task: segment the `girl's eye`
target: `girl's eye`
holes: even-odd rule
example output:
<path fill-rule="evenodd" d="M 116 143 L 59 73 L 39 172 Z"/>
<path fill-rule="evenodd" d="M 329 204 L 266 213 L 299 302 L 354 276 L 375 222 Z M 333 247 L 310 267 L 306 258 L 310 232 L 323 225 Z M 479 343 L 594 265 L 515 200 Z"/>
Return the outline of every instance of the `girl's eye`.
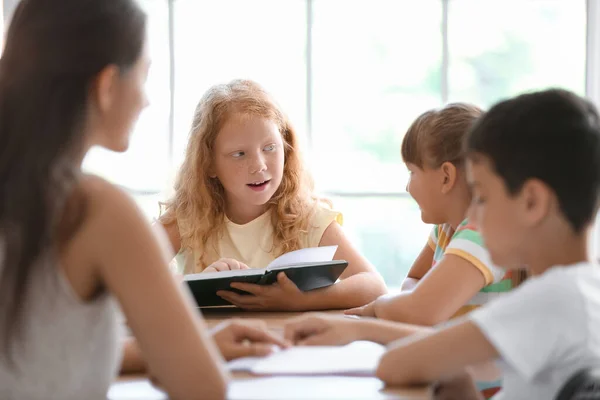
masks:
<path fill-rule="evenodd" d="M 276 148 L 277 147 L 273 144 L 269 144 L 271 145 L 267 145 L 264 149 L 266 151 L 274 151 Z"/>
<path fill-rule="evenodd" d="M 242 157 L 244 154 L 244 152 L 240 151 L 241 152 L 236 152 L 232 154 L 232 157 L 237 158 Z"/>

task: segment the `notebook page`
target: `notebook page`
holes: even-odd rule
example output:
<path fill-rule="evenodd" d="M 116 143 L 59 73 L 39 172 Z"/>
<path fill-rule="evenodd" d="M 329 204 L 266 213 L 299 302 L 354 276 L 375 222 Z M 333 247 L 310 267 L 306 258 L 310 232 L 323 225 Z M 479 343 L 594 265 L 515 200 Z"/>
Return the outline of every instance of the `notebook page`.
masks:
<path fill-rule="evenodd" d="M 242 370 L 244 366 L 252 373 L 262 375 L 327 375 L 331 374 L 348 375 L 362 375 L 369 376 L 374 375 L 379 360 L 385 351 L 385 347 L 374 342 L 358 341 L 345 346 L 304 346 L 294 347 L 274 353 L 264 358 L 245 361 L 241 360 L 229 365 L 236 370 Z"/>
<path fill-rule="evenodd" d="M 275 259 L 267 266 L 267 270 L 277 269 L 278 268 L 297 264 L 314 263 L 331 261 L 333 258 L 337 249 L 337 245 L 333 246 L 328 246 L 308 248 L 301 249 L 286 253 Z"/>

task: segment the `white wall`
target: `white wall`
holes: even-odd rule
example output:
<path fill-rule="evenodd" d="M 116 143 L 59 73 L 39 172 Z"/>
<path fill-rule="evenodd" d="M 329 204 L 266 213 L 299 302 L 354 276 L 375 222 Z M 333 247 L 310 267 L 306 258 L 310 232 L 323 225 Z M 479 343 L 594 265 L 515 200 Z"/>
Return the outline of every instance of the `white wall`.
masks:
<path fill-rule="evenodd" d="M 600 1 L 596 0 L 587 0 L 587 48 L 586 83 L 586 94 L 600 109 Z M 600 218 L 597 218 L 595 228 L 591 239 L 593 251 L 593 256 L 597 258 L 600 256 Z"/>

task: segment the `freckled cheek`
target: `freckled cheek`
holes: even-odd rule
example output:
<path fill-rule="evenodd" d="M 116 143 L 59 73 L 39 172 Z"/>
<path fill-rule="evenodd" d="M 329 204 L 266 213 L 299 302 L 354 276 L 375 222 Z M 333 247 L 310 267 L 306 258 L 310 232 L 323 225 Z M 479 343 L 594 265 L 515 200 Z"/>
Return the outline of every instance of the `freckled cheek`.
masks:
<path fill-rule="evenodd" d="M 248 170 L 249 168 L 248 163 L 244 162 L 241 162 L 232 169 L 233 174 L 237 180 L 246 180 L 249 174 Z"/>
<path fill-rule="evenodd" d="M 219 177 L 223 183 L 223 180 L 229 184 L 247 183 L 247 178 L 248 174 L 247 169 L 243 164 L 245 163 L 237 162 L 239 163 L 224 163 L 219 166 L 217 170 L 218 172 L 220 169 Z"/>
<path fill-rule="evenodd" d="M 279 153 L 281 154 L 275 154 L 267 159 L 267 164 L 268 170 L 269 170 L 273 173 L 276 171 L 283 171 L 284 163 L 284 159 L 283 154 Z"/>

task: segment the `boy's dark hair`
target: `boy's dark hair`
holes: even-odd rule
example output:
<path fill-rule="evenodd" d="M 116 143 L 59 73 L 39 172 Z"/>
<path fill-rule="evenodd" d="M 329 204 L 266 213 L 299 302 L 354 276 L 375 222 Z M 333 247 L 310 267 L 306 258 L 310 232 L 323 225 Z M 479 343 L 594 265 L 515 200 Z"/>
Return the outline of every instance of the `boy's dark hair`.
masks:
<path fill-rule="evenodd" d="M 541 180 L 555 192 L 560 208 L 576 233 L 580 233 L 594 218 L 598 205 L 600 185 L 600 120 L 597 110 L 591 102 L 565 90 L 552 89 L 543 91 L 525 94 L 501 102 L 492 107 L 481 119 L 476 122 L 467 136 L 466 145 L 469 157 L 476 160 L 475 153 L 488 157 L 495 171 L 502 178 L 510 194 L 518 193 L 526 181 L 533 178 Z"/>

